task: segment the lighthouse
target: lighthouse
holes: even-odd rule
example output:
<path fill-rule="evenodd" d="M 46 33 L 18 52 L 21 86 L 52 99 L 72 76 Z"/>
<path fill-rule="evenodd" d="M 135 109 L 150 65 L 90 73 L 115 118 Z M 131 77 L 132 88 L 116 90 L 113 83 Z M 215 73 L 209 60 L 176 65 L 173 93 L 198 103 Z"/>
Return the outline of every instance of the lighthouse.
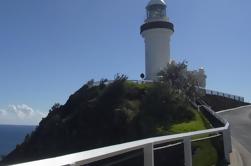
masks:
<path fill-rule="evenodd" d="M 140 32 L 143 38 L 144 38 L 145 46 L 145 71 L 146 79 L 149 80 L 157 80 L 158 78 L 157 76 L 158 72 L 165 68 L 170 61 L 170 38 L 174 31 L 174 27 L 167 16 L 166 11 L 167 6 L 164 0 L 150 0 L 150 1 L 146 7 L 147 16 L 144 23 L 141 27 Z"/>

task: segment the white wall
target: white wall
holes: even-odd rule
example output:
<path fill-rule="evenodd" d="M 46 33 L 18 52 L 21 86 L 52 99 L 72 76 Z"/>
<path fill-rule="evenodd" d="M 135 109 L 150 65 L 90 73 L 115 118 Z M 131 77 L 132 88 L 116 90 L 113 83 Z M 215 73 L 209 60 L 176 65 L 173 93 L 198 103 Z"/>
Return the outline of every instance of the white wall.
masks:
<path fill-rule="evenodd" d="M 145 40 L 145 69 L 146 79 L 149 80 L 156 80 L 157 78 L 156 76 L 159 71 L 163 69 L 167 66 L 167 63 L 170 63 L 170 38 L 173 32 L 172 30 L 163 28 L 154 28 L 156 29 L 151 29 L 143 31 L 142 34 Z"/>

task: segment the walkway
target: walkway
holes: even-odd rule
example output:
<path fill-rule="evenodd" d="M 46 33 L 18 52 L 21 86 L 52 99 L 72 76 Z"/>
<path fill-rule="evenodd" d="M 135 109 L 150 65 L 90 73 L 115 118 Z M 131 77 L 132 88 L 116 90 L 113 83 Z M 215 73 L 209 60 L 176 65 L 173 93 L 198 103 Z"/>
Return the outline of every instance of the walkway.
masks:
<path fill-rule="evenodd" d="M 230 124 L 231 126 L 231 131 L 233 146 L 233 152 L 238 151 L 243 161 L 243 166 L 251 166 L 251 106 L 247 106 L 245 107 L 239 108 L 227 111 L 220 113 Z"/>

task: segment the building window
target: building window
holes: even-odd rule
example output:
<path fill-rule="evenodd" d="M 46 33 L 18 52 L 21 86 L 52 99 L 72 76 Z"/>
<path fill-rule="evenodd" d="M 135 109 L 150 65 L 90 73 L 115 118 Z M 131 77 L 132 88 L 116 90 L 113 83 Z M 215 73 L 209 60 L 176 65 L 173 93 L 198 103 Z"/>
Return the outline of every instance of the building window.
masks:
<path fill-rule="evenodd" d="M 147 10 L 147 17 L 151 19 L 152 18 L 162 18 L 166 16 L 166 7 L 161 5 L 154 5 L 150 6 Z"/>

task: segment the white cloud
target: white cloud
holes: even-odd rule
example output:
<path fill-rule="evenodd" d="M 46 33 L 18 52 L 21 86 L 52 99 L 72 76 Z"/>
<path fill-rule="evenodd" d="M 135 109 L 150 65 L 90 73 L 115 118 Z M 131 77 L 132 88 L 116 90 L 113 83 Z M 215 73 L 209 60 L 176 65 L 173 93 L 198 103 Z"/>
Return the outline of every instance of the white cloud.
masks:
<path fill-rule="evenodd" d="M 25 125 L 38 125 L 42 118 L 46 116 L 47 114 L 43 112 L 35 110 L 28 106 L 28 105 L 23 104 L 21 105 L 10 105 L 5 109 L 0 109 L 0 124 L 6 124 Z"/>
<path fill-rule="evenodd" d="M 6 113 L 6 111 L 5 110 L 1 110 L 0 108 L 0 116 L 3 115 L 7 114 Z"/>

